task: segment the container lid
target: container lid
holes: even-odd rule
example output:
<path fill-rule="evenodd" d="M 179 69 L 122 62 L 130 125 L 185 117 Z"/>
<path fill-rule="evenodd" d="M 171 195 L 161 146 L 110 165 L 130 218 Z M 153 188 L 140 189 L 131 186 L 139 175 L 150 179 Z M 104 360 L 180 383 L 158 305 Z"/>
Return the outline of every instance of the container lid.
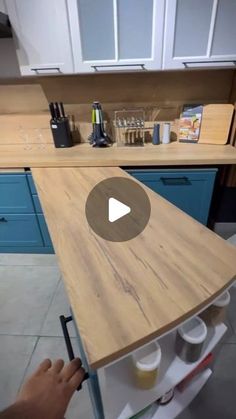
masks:
<path fill-rule="evenodd" d="M 206 338 L 207 334 L 207 329 L 206 325 L 202 319 L 200 317 L 196 316 L 183 324 L 183 325 L 178 328 L 178 332 L 181 337 L 187 342 L 191 344 L 199 344 L 203 342 Z"/>
<path fill-rule="evenodd" d="M 160 345 L 156 342 L 148 345 L 136 351 L 132 354 L 133 360 L 137 368 L 143 371 L 151 371 L 155 369 L 159 366 L 161 359 L 161 349 Z"/>
<path fill-rule="evenodd" d="M 230 293 L 227 291 L 221 295 L 213 304 L 214 306 L 219 307 L 223 307 L 227 306 L 230 302 Z"/>

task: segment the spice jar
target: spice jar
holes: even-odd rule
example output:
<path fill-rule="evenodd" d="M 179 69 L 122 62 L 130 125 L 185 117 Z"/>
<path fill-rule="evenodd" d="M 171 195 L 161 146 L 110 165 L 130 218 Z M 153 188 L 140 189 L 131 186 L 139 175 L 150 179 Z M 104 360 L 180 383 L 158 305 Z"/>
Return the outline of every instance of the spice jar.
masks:
<path fill-rule="evenodd" d="M 175 349 L 177 354 L 184 362 L 189 363 L 197 361 L 200 357 L 202 352 L 203 345 L 207 335 L 207 328 L 205 323 L 200 317 L 196 316 L 188 321 L 178 328 L 176 336 Z"/>
<path fill-rule="evenodd" d="M 227 308 L 230 302 L 230 293 L 227 291 L 221 295 L 215 302 L 200 314 L 200 316 L 207 324 L 212 325 L 217 325 L 225 321 L 226 318 Z"/>
<path fill-rule="evenodd" d="M 134 369 L 135 381 L 138 388 L 145 389 L 149 389 L 155 386 L 157 379 L 159 369 L 161 360 L 161 346 L 156 342 L 148 345 L 134 352 L 132 355 L 134 365 Z"/>

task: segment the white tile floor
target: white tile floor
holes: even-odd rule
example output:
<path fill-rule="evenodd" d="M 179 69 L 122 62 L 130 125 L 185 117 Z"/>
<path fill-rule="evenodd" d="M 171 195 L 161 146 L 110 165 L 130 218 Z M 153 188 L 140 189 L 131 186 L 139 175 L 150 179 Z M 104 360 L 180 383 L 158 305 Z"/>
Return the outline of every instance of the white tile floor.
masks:
<path fill-rule="evenodd" d="M 55 255 L 32 255 L 0 254 L 0 410 L 12 403 L 22 383 L 26 378 L 44 358 L 54 359 L 59 358 L 68 359 L 65 347 L 64 339 L 60 328 L 59 319 L 60 314 L 69 315 L 69 305 L 60 276 Z M 86 382 L 84 383 L 83 390 L 73 396 L 66 415 L 66 419 L 92 419 L 93 415 Z M 71 324 L 70 328 L 74 349 L 78 351 L 75 330 Z"/>

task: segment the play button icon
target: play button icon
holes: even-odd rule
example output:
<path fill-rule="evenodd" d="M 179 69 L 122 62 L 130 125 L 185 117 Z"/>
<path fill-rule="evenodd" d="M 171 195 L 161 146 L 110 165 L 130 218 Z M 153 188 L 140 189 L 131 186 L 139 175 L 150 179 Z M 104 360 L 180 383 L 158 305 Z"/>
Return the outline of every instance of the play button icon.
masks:
<path fill-rule="evenodd" d="M 111 177 L 100 182 L 92 189 L 88 196 L 85 207 L 86 217 L 89 225 L 94 232 L 105 240 L 116 242 L 120 242 L 130 240 L 142 232 L 146 226 L 149 220 L 151 209 L 150 202 L 147 194 L 143 188 L 135 181 L 126 177 Z"/>
<path fill-rule="evenodd" d="M 109 202 L 108 217 L 109 221 L 112 223 L 123 217 L 131 212 L 131 208 L 118 200 L 114 198 L 109 198 Z"/>

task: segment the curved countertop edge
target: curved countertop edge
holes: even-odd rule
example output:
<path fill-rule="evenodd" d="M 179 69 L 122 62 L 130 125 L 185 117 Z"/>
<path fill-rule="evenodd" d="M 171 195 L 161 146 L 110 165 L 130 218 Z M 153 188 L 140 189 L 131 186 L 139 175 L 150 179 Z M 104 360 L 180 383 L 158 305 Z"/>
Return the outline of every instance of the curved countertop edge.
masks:
<path fill-rule="evenodd" d="M 203 303 L 196 307 L 191 310 L 183 316 L 168 324 L 168 330 L 166 330 L 166 326 L 158 330 L 158 333 L 153 333 L 138 341 L 128 346 L 123 350 L 119 350 L 116 355 L 115 353 L 93 364 L 90 364 L 90 369 L 95 370 L 116 362 L 123 358 L 140 347 L 144 345 L 152 342 L 159 339 L 164 336 L 170 333 L 179 327 L 183 323 L 192 317 L 198 315 L 208 307 L 223 293 L 231 287 L 236 280 L 236 274 L 229 282 L 227 285 L 222 288 L 216 293 L 207 299 Z M 78 331 L 79 328 L 77 324 Z"/>
<path fill-rule="evenodd" d="M 236 249 L 218 236 L 142 184 L 153 204 L 158 209 L 159 217 L 151 220 L 152 227 L 146 227 L 144 237 L 138 236 L 131 241 L 137 256 L 142 248 L 142 260 L 156 269 L 157 277 L 153 274 L 153 270 L 141 268 L 134 255 L 129 251 L 129 247 L 122 241 L 122 248 L 99 238 L 94 239 L 88 227 L 84 212 L 84 206 L 89 192 L 95 184 L 107 177 L 118 176 L 130 177 L 119 168 L 102 168 L 64 168 L 32 169 L 33 175 L 57 255 L 75 320 L 77 324 L 90 368 L 97 369 L 123 356 L 154 339 L 168 332 L 215 300 L 236 278 Z M 147 325 L 142 314 L 130 296 L 114 282 L 114 276 L 117 271 L 122 278 L 128 279 L 141 301 L 144 301 L 145 313 L 151 322 L 150 332 L 147 332 Z M 154 241 L 157 247 L 159 243 L 167 247 L 171 255 L 169 265 L 163 279 L 163 275 L 159 253 L 149 254 Z M 127 318 L 122 311 L 116 311 L 109 305 L 109 301 L 116 301 L 117 307 L 125 306 L 135 320 L 136 331 L 135 339 L 127 336 Z M 110 332 L 106 319 L 109 309 L 112 322 L 112 314 L 119 325 L 114 334 Z M 175 270 L 177 277 L 181 268 L 181 294 L 173 278 L 172 263 L 183 266 Z M 98 331 L 94 330 L 94 318 L 87 304 L 83 304 L 88 296 L 94 311 L 101 314 L 96 319 Z M 183 314 L 178 315 L 166 325 L 169 315 L 165 307 L 171 303 L 172 307 L 171 318 L 182 310 Z M 156 304 L 162 304 L 163 318 L 156 319 Z M 142 275 L 148 275 L 151 291 L 143 286 Z M 190 300 L 197 300 L 191 309 L 186 310 L 188 292 L 190 292 Z M 158 276 L 167 283 L 167 291 L 163 291 L 157 278 Z M 109 265 L 107 256 L 111 257 L 118 270 Z M 154 295 L 155 304 L 149 306 L 149 302 Z M 155 331 L 151 330 L 156 322 L 160 325 Z M 83 187 L 78 197 L 78 187 L 81 183 Z M 102 344 L 100 336 L 109 336 L 109 339 L 105 338 Z M 132 275 L 128 277 L 130 266 L 132 266 Z M 178 306 L 182 297 L 183 308 Z M 95 256 L 99 259 L 98 265 L 94 261 Z M 189 244 L 190 250 L 186 252 L 186 244 Z M 90 268 L 91 256 L 94 262 Z M 181 228 L 181 224 L 185 223 L 185 229 Z M 97 299 L 96 292 L 102 294 Z M 143 238 L 145 238 L 145 249 L 143 245 Z M 197 287 L 201 290 L 199 295 Z M 181 253 L 175 254 L 180 249 Z M 109 284 L 113 281 L 112 288 Z M 205 296 L 204 301 L 200 301 Z"/>

